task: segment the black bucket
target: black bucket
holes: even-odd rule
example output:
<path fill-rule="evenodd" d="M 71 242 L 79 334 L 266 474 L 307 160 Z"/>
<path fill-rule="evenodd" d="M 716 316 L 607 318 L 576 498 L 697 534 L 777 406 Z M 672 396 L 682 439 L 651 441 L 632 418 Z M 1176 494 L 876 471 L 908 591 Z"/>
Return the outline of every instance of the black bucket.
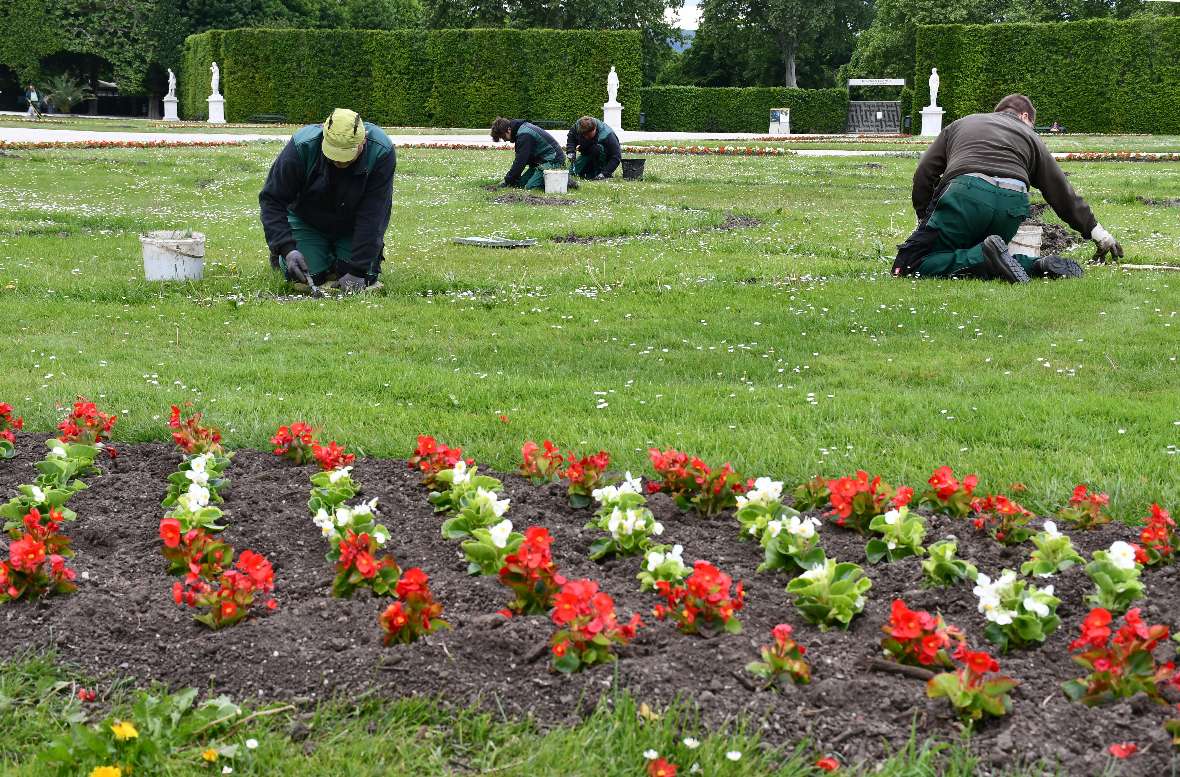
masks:
<path fill-rule="evenodd" d="M 624 180 L 642 180 L 645 162 L 645 158 L 634 158 L 632 159 L 622 159 L 622 176 Z"/>

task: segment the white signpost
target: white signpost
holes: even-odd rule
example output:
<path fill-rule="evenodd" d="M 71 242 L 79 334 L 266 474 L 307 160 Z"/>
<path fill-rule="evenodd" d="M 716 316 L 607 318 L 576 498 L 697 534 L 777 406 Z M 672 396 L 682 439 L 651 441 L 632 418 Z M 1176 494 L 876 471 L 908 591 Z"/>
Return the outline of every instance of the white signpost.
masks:
<path fill-rule="evenodd" d="M 906 83 L 905 79 L 885 78 L 853 78 L 848 81 L 848 87 L 859 86 L 899 86 L 904 87 Z"/>

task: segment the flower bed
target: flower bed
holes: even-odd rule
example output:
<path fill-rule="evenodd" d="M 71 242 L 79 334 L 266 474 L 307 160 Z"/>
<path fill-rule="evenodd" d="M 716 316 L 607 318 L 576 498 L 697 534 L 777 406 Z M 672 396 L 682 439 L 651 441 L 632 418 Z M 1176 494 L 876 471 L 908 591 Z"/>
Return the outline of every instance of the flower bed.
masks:
<path fill-rule="evenodd" d="M 26 142 L 13 142 L 0 140 L 0 151 L 71 149 L 106 149 L 111 148 L 126 149 L 185 148 L 193 147 L 198 148 L 236 146 L 247 145 L 244 141 L 237 140 L 199 141 L 186 140 L 124 141 L 88 140 L 66 142 L 52 141 Z"/>
<path fill-rule="evenodd" d="M 945 698 L 928 699 L 925 683 L 904 675 L 871 671 L 870 662 L 881 657 L 882 628 L 894 615 L 893 600 L 902 599 L 910 611 L 928 611 L 963 631 L 973 651 L 986 651 L 999 660 L 1000 674 L 1018 681 L 1007 718 L 981 720 L 973 741 L 987 762 L 1010 765 L 1031 753 L 1062 761 L 1064 773 L 1092 773 L 1108 761 L 1110 744 L 1136 743 L 1129 765 L 1135 773 L 1166 772 L 1172 741 L 1162 725 L 1176 714 L 1172 706 L 1123 699 L 1094 708 L 1069 700 L 1061 686 L 1086 674 L 1070 656 L 1096 586 L 1080 563 L 1034 585 L 1053 585 L 1061 623 L 1043 642 L 1001 653 L 983 637 L 989 623 L 968 580 L 946 588 L 923 588 L 922 556 L 869 565 L 865 556 L 866 538 L 823 518 L 817 535 L 828 558 L 860 565 L 872 583 L 863 610 L 848 627 L 822 631 L 804 620 L 784 590 L 790 575 L 784 570 L 757 573 L 766 553 L 757 541 L 738 542 L 741 526 L 729 509 L 713 519 L 680 511 L 668 494 L 649 494 L 647 506 L 666 530 L 660 541 L 681 545 L 687 566 L 703 558 L 743 585 L 740 635 L 715 626 L 693 636 L 651 616 L 660 594 L 639 589 L 644 555 L 610 556 L 597 563 L 587 557 L 603 530 L 586 526 L 591 510 L 571 508 L 566 482 L 536 486 L 518 475 L 496 473 L 516 531 L 545 526 L 553 535 L 552 557 L 565 579 L 592 579 L 611 599 L 621 625 L 637 612 L 644 622 L 629 643 L 612 646 L 618 659 L 568 675 L 552 672 L 554 625 L 549 614 L 497 616 L 513 593 L 494 576 L 470 575 L 459 541 L 444 538 L 419 472 L 400 461 L 358 459 L 353 470 L 365 501 L 376 498 L 392 535 L 385 547 L 405 569 L 421 568 L 450 628 L 388 647 L 377 619 L 393 601 L 360 589 L 349 599 L 332 597 L 333 566 L 324 560 L 325 542 L 307 514 L 308 479 L 318 463 L 294 464 L 267 451 L 236 451 L 222 508 L 232 519 L 233 541 L 271 559 L 283 604 L 224 631 L 210 631 L 170 600 L 171 579 L 157 554 L 160 504 L 177 458 L 170 444 L 121 445 L 118 459 L 99 461 L 103 473 L 70 501 L 79 518 L 71 527 L 79 591 L 38 605 L 5 604 L 0 648 L 7 656 L 31 647 L 53 647 L 61 658 L 99 675 L 133 673 L 139 683 L 156 680 L 264 700 L 356 694 L 372 689 L 387 696 L 438 695 L 459 706 L 473 702 L 551 723 L 574 721 L 618 677 L 620 685 L 657 711 L 679 693 L 700 704 L 706 726 L 740 715 L 767 716 L 768 739 L 789 745 L 810 734 L 822 752 L 848 762 L 878 758 L 907 739 L 913 715 L 922 736 L 957 738 L 960 718 Z M 994 579 L 1024 563 L 1034 544 L 1005 547 L 961 518 L 939 516 L 910 504 L 928 524 L 927 545 L 955 533 L 958 556 Z M 772 641 L 768 637 L 779 623 L 788 623 L 810 666 L 810 684 L 766 681 L 743 670 Z M 1176 567 L 1148 567 L 1141 572 L 1147 595 L 1134 603 L 1147 623 L 1175 626 L 1180 620 Z M 38 436 L 18 432 L 15 457 L 0 464 L 0 494 L 30 480 L 44 445 Z M 1058 525 L 1086 560 L 1120 541 L 1138 541 L 1139 532 L 1116 523 L 1086 533 Z M 1173 649 L 1161 644 L 1156 657 L 1167 661 Z"/>

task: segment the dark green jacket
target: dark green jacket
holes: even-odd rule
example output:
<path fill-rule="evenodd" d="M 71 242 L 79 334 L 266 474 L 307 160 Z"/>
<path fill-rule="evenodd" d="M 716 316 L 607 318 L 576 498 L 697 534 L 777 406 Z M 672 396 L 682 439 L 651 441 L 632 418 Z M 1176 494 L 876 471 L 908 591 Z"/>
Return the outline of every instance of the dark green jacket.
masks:
<path fill-rule="evenodd" d="M 556 140 L 542 128 L 523 120 L 514 120 L 511 125 L 511 139 L 515 145 L 515 158 L 512 166 L 504 178 L 504 184 L 511 186 L 520 186 L 522 174 L 526 167 L 546 164 L 560 166 L 565 165 L 565 156 Z"/>
<path fill-rule="evenodd" d="M 354 275 L 363 276 L 379 264 L 391 212 L 392 186 L 396 165 L 395 147 L 387 135 L 375 125 L 365 121 L 366 141 L 361 157 L 345 168 L 338 168 L 321 154 L 323 135 L 321 125 L 306 126 L 295 133 L 273 164 L 259 198 L 262 222 L 268 245 L 273 252 L 284 255 L 296 246 L 287 217 L 289 211 L 309 225 L 332 237 L 352 237 L 352 255 L 348 264 Z"/>
<path fill-rule="evenodd" d="M 617 134 L 611 127 L 600 120 L 594 119 L 596 126 L 595 136 L 588 139 L 579 134 L 576 122 L 567 135 L 566 149 L 571 155 L 575 147 L 579 153 L 585 156 L 593 153 L 595 145 L 602 145 L 604 153 L 604 162 L 601 171 L 605 176 L 610 177 L 621 163 L 621 145 Z"/>

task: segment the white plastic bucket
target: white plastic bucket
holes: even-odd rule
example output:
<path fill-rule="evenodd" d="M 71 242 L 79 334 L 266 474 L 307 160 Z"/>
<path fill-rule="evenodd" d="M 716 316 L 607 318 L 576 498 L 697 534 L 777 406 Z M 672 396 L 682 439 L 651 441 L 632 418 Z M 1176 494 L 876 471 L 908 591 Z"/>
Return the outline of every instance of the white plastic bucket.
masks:
<path fill-rule="evenodd" d="M 547 194 L 565 194 L 568 190 L 569 174 L 568 170 L 562 169 L 549 169 L 543 171 L 544 175 L 544 189 Z"/>
<path fill-rule="evenodd" d="M 1019 227 L 1016 234 L 1009 243 L 1009 250 L 1011 254 L 1039 257 L 1043 238 L 1043 226 L 1024 224 Z"/>
<path fill-rule="evenodd" d="M 140 236 L 146 281 L 201 280 L 203 273 L 203 260 L 205 253 L 205 237 L 203 233 L 180 231 L 155 231 Z"/>

